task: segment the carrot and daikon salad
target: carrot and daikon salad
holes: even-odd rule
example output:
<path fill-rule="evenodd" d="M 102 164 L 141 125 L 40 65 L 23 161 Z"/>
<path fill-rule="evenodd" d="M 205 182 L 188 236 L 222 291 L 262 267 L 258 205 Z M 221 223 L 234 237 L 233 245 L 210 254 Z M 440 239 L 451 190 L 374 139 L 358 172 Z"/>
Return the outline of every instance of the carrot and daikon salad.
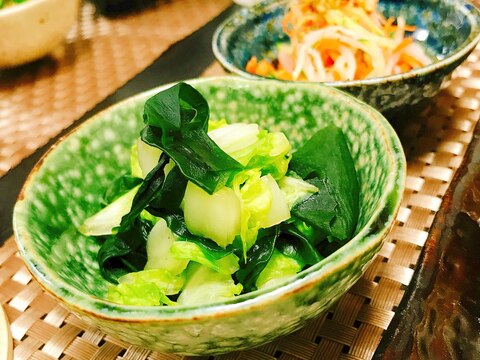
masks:
<path fill-rule="evenodd" d="M 282 23 L 284 32 L 290 37 L 290 43 L 278 44 L 277 58 L 271 61 L 253 56 L 246 65 L 246 70 L 253 74 L 285 80 L 316 81 L 347 81 L 386 76 L 407 72 L 413 69 L 427 65 L 432 62 L 421 45 L 406 35 L 416 30 L 414 26 L 408 25 L 402 16 L 386 18 L 377 10 L 378 0 L 291 0 Z"/>

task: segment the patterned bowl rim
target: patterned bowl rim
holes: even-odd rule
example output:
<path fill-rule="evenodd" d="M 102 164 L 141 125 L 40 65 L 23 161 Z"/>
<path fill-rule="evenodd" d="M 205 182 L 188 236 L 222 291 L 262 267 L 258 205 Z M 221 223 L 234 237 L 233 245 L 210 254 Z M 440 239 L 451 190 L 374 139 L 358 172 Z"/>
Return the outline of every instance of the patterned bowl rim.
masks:
<path fill-rule="evenodd" d="M 381 132 L 381 136 L 388 152 L 389 167 L 385 190 L 370 220 L 352 239 L 333 254 L 287 281 L 269 289 L 259 290 L 236 297 L 232 300 L 208 305 L 172 307 L 160 306 L 128 306 L 109 302 L 81 291 L 61 279 L 36 252 L 23 215 L 26 211 L 27 201 L 25 197 L 41 166 L 57 149 L 59 144 L 74 136 L 78 130 L 83 128 L 107 114 L 130 103 L 144 100 L 161 90 L 174 84 L 166 84 L 131 97 L 113 105 L 95 115 L 58 140 L 43 156 L 34 167 L 22 188 L 13 212 L 13 225 L 15 238 L 20 254 L 32 275 L 47 292 L 70 308 L 73 312 L 87 314 L 99 318 L 116 321 L 137 323 L 146 322 L 166 323 L 196 321 L 203 319 L 228 317 L 261 308 L 313 286 L 336 271 L 346 267 L 356 259 L 373 249 L 378 251 L 393 223 L 399 209 L 405 186 L 406 174 L 406 160 L 399 138 L 389 123 L 379 112 L 352 96 L 329 86 L 307 83 L 286 83 L 275 80 L 252 80 L 235 77 L 212 77 L 184 81 L 190 84 L 213 84 L 238 88 L 257 86 L 272 86 L 278 88 L 299 88 L 316 93 L 323 97 L 340 99 L 344 104 L 358 112 L 363 112 Z M 392 209 L 380 228 L 376 227 L 385 209 Z M 372 227 L 378 231 L 371 233 Z"/>
<path fill-rule="evenodd" d="M 475 47 L 480 40 L 480 9 L 474 4 L 467 0 L 456 0 L 452 2 L 456 10 L 465 15 L 469 22 L 471 29 L 469 36 L 452 54 L 440 60 L 434 62 L 426 66 L 414 69 L 408 72 L 393 75 L 371 78 L 360 80 L 338 81 L 322 82 L 310 82 L 317 84 L 321 83 L 339 88 L 350 87 L 360 87 L 366 85 L 378 85 L 384 83 L 400 81 L 426 75 L 433 73 L 454 63 L 470 53 Z M 253 79 L 266 78 L 261 76 L 250 73 L 243 69 L 236 66 L 227 59 L 220 45 L 222 41 L 228 41 L 228 38 L 224 39 L 225 32 L 228 36 L 228 29 L 244 24 L 246 20 L 251 20 L 257 18 L 258 14 L 277 8 L 290 0 L 265 0 L 251 8 L 242 8 L 237 10 L 220 24 L 215 31 L 212 40 L 212 46 L 213 52 L 216 58 L 225 69 L 232 73 L 246 78 Z M 284 82 L 300 82 L 292 80 L 281 80 Z"/>

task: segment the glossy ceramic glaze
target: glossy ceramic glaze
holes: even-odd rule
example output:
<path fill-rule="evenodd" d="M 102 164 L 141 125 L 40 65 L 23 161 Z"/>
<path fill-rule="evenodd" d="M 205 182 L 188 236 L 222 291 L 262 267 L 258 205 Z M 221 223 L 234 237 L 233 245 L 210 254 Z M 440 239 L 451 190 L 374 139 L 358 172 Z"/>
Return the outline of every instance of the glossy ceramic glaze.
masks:
<path fill-rule="evenodd" d="M 462 63 L 474 48 L 480 38 L 480 11 L 471 4 L 462 0 L 380 0 L 379 9 L 387 17 L 403 16 L 408 24 L 415 25 L 416 29 L 412 36 L 424 45 L 429 55 L 435 60 L 433 64 L 402 74 L 371 79 L 326 83 L 348 92 L 378 109 L 388 117 L 400 114 L 404 110 L 422 106 L 438 93 L 442 83 L 458 65 Z M 246 78 L 257 78 L 259 77 L 244 71 L 247 61 L 252 57 L 274 59 L 276 55 L 276 47 L 279 42 L 288 42 L 288 37 L 283 32 L 281 24 L 288 0 L 275 1 L 267 0 L 252 8 L 239 10 L 221 24 L 215 33 L 212 44 L 215 55 L 226 70 Z"/>
<path fill-rule="evenodd" d="M 240 296 L 229 302 L 197 307 L 130 307 L 104 301 L 107 282 L 99 274 L 96 256 L 99 245 L 95 239 L 80 235 L 74 228 L 100 208 L 100 196 L 115 177 L 129 169 L 130 148 L 142 127 L 143 104 L 147 98 L 161 89 L 156 89 L 122 102 L 95 116 L 54 146 L 32 172 L 22 191 L 14 211 L 14 230 L 21 255 L 34 276 L 46 290 L 82 318 L 114 336 L 131 343 L 157 350 L 190 354 L 221 353 L 255 346 L 292 332 L 325 310 L 355 283 L 381 246 L 398 210 L 405 181 L 405 160 L 399 139 L 386 120 L 379 113 L 355 99 L 332 88 L 310 84 L 256 81 L 237 78 L 214 78 L 188 81 L 208 99 L 213 119 L 226 119 L 230 122 L 255 122 L 271 130 L 283 130 L 295 147 L 317 130 L 331 123 L 341 127 L 347 137 L 361 185 L 361 209 L 356 236 L 341 249 L 311 268 L 298 274 L 292 280 L 269 291 L 259 291 Z"/>

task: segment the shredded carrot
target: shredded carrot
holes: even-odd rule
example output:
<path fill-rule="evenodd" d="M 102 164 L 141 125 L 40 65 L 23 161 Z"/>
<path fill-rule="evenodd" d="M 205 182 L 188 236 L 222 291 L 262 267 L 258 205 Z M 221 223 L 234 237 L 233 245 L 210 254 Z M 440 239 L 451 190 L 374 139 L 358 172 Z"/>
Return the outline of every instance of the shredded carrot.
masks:
<path fill-rule="evenodd" d="M 256 72 L 258 62 L 257 57 L 254 56 L 247 62 L 246 67 L 247 72 L 249 72 L 255 74 Z"/>
<path fill-rule="evenodd" d="M 342 80 L 341 79 L 342 77 L 341 76 L 338 72 L 334 70 L 333 73 L 333 80 L 336 81 Z"/>
<path fill-rule="evenodd" d="M 399 52 L 405 48 L 413 42 L 413 39 L 410 37 L 406 38 L 404 38 L 400 44 L 392 51 L 394 52 Z"/>
<path fill-rule="evenodd" d="M 355 56 L 357 63 L 357 67 L 354 79 L 356 80 L 360 79 L 364 79 L 372 70 L 372 68 L 370 64 L 366 61 L 365 57 L 361 52 L 357 52 L 356 56 Z"/>
<path fill-rule="evenodd" d="M 400 59 L 399 64 L 400 62 L 400 61 L 404 61 L 406 63 L 412 67 L 410 68 L 414 68 L 422 66 L 422 64 L 419 60 L 414 57 L 404 53 L 400 57 Z"/>
<path fill-rule="evenodd" d="M 259 62 L 258 63 L 256 69 L 256 74 L 260 75 L 261 76 L 271 76 L 275 71 L 275 69 L 273 65 L 268 61 L 264 59 Z"/>
<path fill-rule="evenodd" d="M 321 55 L 322 60 L 325 67 L 331 67 L 334 65 L 335 61 L 333 57 L 330 53 L 331 52 L 322 52 Z"/>
<path fill-rule="evenodd" d="M 283 31 L 290 37 L 290 43 L 279 47 L 278 61 L 270 62 L 252 57 L 245 67 L 247 71 L 258 75 L 287 80 L 340 81 L 353 79 L 357 80 L 380 75 L 385 71 L 385 75 L 409 71 L 414 68 L 423 66 L 429 63 L 429 59 L 421 48 L 409 46 L 415 41 L 404 33 L 415 31 L 416 27 L 405 23 L 404 19 L 391 17 L 387 19 L 377 11 L 378 0 L 291 0 L 282 22 Z"/>
<path fill-rule="evenodd" d="M 416 30 L 416 26 L 410 25 L 406 25 L 404 28 L 405 31 L 412 32 Z"/>
<path fill-rule="evenodd" d="M 341 42 L 335 39 L 330 39 L 326 38 L 328 39 L 323 39 L 319 41 L 315 48 L 319 53 L 325 67 L 332 67 L 340 55 L 339 48 L 341 46 Z"/>
<path fill-rule="evenodd" d="M 394 31 L 394 26 L 393 24 L 395 20 L 393 17 L 391 17 L 387 19 L 385 24 L 383 28 L 384 29 L 384 33 L 388 36 Z"/>
<path fill-rule="evenodd" d="M 338 40 L 336 39 L 331 39 L 327 38 L 320 40 L 315 47 L 320 51 L 324 50 L 326 51 L 332 49 L 337 50 L 341 44 L 342 43 Z"/>
<path fill-rule="evenodd" d="M 398 72 L 407 72 L 411 70 L 412 68 L 408 64 L 404 62 L 405 63 L 400 63 L 396 66 L 401 70 Z"/>
<path fill-rule="evenodd" d="M 274 77 L 281 80 L 292 80 L 292 78 L 291 73 L 283 69 L 279 69 L 274 73 Z"/>

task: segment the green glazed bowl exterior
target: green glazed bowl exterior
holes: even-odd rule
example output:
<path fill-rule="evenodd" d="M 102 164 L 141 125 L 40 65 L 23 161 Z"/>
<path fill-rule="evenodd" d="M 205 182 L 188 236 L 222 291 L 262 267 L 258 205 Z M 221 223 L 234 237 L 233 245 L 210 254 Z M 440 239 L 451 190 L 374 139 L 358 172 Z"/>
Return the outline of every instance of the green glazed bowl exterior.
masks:
<path fill-rule="evenodd" d="M 387 18 L 403 16 L 409 25 L 415 25 L 416 29 L 411 36 L 423 45 L 427 52 L 434 60 L 433 64 L 401 74 L 362 80 L 328 82 L 324 83 L 348 92 L 382 112 L 387 118 L 396 117 L 406 112 L 422 108 L 440 91 L 442 83 L 449 77 L 453 70 L 461 64 L 473 50 L 480 39 L 480 11 L 470 2 L 463 0 L 379 0 L 379 9 Z M 250 9 L 240 9 L 233 14 L 218 27 L 213 37 L 212 43 L 213 51 L 217 59 L 226 70 L 234 74 L 253 79 L 260 77 L 244 70 L 247 62 L 253 55 L 258 58 L 275 59 L 277 44 L 289 41 L 282 29 L 282 20 L 289 0 L 267 0 Z"/>
<path fill-rule="evenodd" d="M 305 83 L 298 84 L 273 81 L 258 81 L 228 77 L 186 81 L 199 90 L 208 99 L 213 119 L 225 119 L 229 122 L 255 122 L 268 129 L 283 131 L 295 146 L 326 125 L 334 124 L 342 128 L 347 137 L 361 185 L 361 208 L 356 236 L 338 251 L 285 283 L 271 289 L 242 295 L 228 302 L 194 307 L 136 307 L 114 304 L 105 300 L 107 284 L 100 274 L 96 260 L 97 243 L 94 238 L 81 236 L 74 228 L 101 208 L 99 197 L 112 180 L 129 169 L 130 148 L 143 125 L 142 118 L 144 101 L 162 88 L 144 93 L 113 106 L 90 119 L 56 144 L 35 167 L 25 184 L 14 210 L 14 231 L 20 253 L 31 272 L 44 289 L 80 317 L 108 334 L 127 342 L 154 350 L 187 354 L 215 354 L 256 346 L 295 331 L 329 307 L 356 282 L 380 248 L 398 210 L 404 188 L 406 163 L 399 139 L 383 116 L 363 103 L 333 88 Z"/>

